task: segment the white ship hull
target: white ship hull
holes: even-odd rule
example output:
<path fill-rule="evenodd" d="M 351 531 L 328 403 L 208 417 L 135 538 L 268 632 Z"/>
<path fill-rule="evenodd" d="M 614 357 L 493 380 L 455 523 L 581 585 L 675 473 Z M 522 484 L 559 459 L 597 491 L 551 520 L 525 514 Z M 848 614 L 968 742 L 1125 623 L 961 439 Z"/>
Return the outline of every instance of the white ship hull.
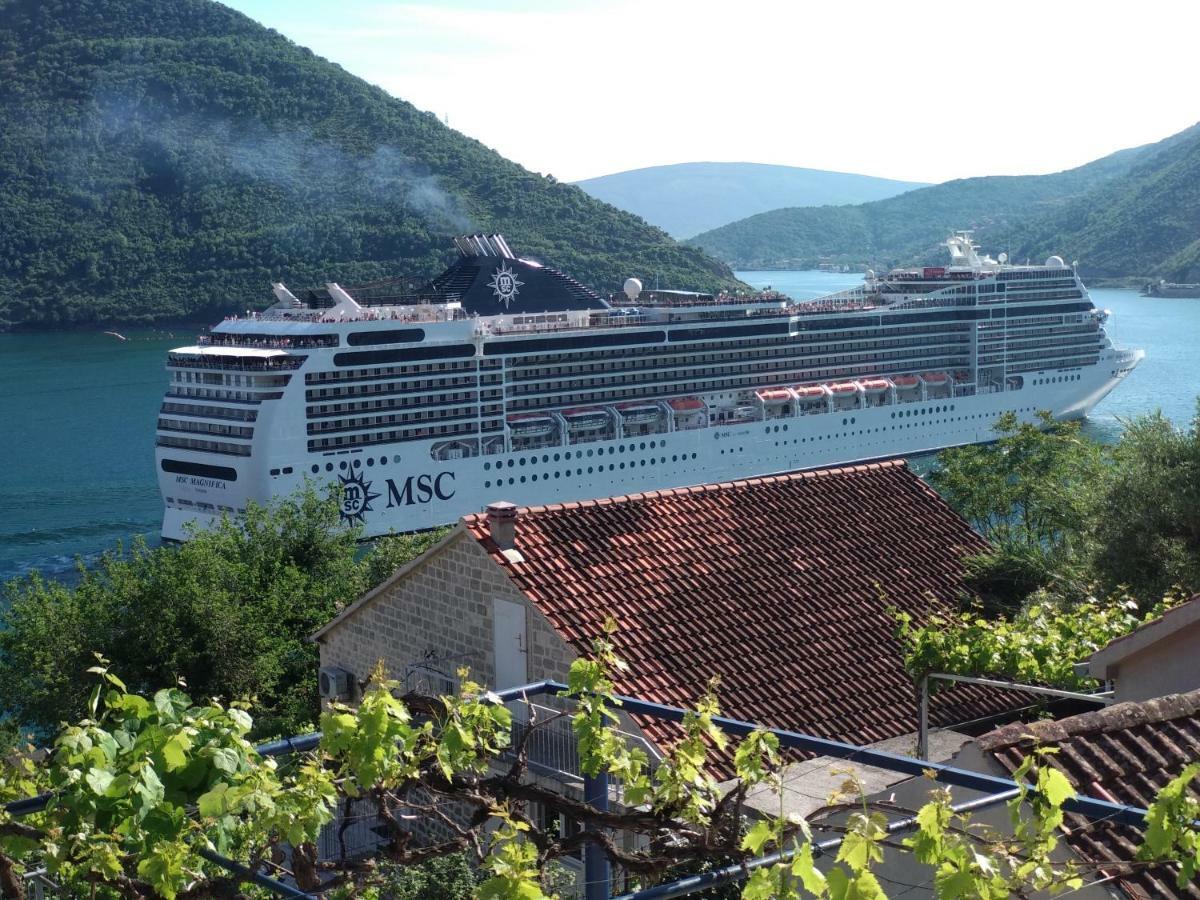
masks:
<path fill-rule="evenodd" d="M 639 436 L 439 461 L 431 457 L 432 441 L 411 441 L 372 452 L 370 448 L 330 454 L 306 453 L 303 437 L 267 415 L 259 419 L 258 428 L 275 429 L 269 456 L 217 460 L 233 479 L 163 472 L 163 457 L 212 465 L 214 456 L 180 449 L 158 450 L 160 486 L 167 501 L 161 536 L 166 540 L 186 541 L 191 527 L 205 527 L 221 516 L 293 491 L 305 483 L 342 485 L 345 518 L 362 522 L 365 537 L 433 528 L 484 508 L 489 502 L 505 499 L 525 506 L 577 501 L 932 452 L 951 446 L 993 441 L 996 417 L 1011 411 L 1023 422 L 1033 422 L 1044 409 L 1060 420 L 1081 419 L 1127 375 L 1142 357 L 1142 352 L 1108 348 L 1095 365 L 1027 375 L 1018 389 L 766 419 Z"/>

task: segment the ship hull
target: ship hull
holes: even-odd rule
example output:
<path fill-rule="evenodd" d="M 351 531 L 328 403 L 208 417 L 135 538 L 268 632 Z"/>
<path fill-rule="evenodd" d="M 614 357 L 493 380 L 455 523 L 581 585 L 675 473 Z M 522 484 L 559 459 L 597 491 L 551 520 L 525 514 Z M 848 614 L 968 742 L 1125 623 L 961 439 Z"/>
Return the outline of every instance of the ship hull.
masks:
<path fill-rule="evenodd" d="M 499 499 L 531 506 L 585 500 L 934 452 L 944 448 L 994 440 L 996 418 L 1010 411 L 1022 422 L 1037 422 L 1043 409 L 1059 420 L 1080 420 L 1138 364 L 1142 352 L 1107 349 L 1094 366 L 1025 375 L 1018 389 L 764 419 L 626 438 L 437 461 L 430 454 L 432 442 L 410 442 L 381 455 L 368 450 L 294 457 L 288 474 L 268 475 L 267 462 L 252 463 L 250 459 L 221 462 L 233 479 L 162 472 L 163 449 L 158 450 L 160 486 L 167 503 L 161 536 L 172 541 L 188 540 L 192 528 L 209 526 L 221 515 L 295 491 L 307 483 L 322 489 L 331 484 L 341 486 L 344 520 L 361 525 L 364 537 L 427 529 L 450 523 Z M 170 459 L 211 463 L 213 456 L 171 449 Z"/>

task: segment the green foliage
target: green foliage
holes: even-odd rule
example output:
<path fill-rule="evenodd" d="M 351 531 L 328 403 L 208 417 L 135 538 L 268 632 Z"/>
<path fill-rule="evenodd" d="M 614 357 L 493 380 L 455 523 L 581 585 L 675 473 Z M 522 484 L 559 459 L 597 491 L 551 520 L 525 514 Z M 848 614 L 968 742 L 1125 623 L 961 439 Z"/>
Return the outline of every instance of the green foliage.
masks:
<path fill-rule="evenodd" d="M 620 703 L 614 697 L 615 690 L 611 677 L 612 672 L 628 668 L 617 656 L 610 639 L 616 624 L 610 619 L 605 625 L 605 635 L 594 640 L 591 656 L 574 659 L 569 669 L 566 696 L 576 700 L 576 711 L 572 718 L 572 729 L 576 737 L 582 773 L 592 776 L 605 772 L 622 780 L 627 802 L 636 806 L 646 802 L 651 794 L 647 756 L 641 748 L 632 747 L 618 728 L 620 720 L 612 708 Z"/>
<path fill-rule="evenodd" d="M 1200 590 L 1200 419 L 1194 419 L 1187 430 L 1176 429 L 1159 412 L 1130 421 L 1113 452 L 1113 465 L 1108 469 L 1090 516 L 1091 539 L 1094 545 L 1093 564 L 1097 577 L 1108 585 L 1124 585 L 1138 598 L 1156 597 L 1177 586 L 1189 591 Z"/>
<path fill-rule="evenodd" d="M 194 536 L 187 544 L 150 549 L 138 542 L 129 553 L 109 551 L 93 569 L 81 569 L 74 587 L 33 576 L 7 584 L 0 636 L 0 706 L 17 722 L 49 732 L 83 713 L 91 684 L 82 676 L 97 651 L 110 658 L 135 691 L 146 692 L 181 678 L 193 695 L 233 699 L 255 697 L 259 713 L 254 736 L 291 734 L 311 728 L 319 709 L 314 677 L 318 654 L 307 638 L 380 576 L 422 549 L 439 533 L 382 540 L 378 549 L 358 558 L 357 532 L 342 527 L 335 495 L 319 496 L 311 488 L 263 507 L 251 504 L 245 514 Z"/>
<path fill-rule="evenodd" d="M 1179 865 L 1178 886 L 1184 890 L 1200 871 L 1200 833 L 1195 825 L 1200 819 L 1200 804 L 1190 787 L 1200 774 L 1200 761 L 1188 766 L 1162 789 L 1147 810 L 1147 826 L 1138 858 L 1145 860 L 1172 861 Z"/>
<path fill-rule="evenodd" d="M 998 438 L 994 443 L 950 448 L 939 454 L 936 467 L 928 477 L 933 487 L 994 546 L 992 552 L 968 560 L 968 580 L 990 606 L 1013 608 L 1038 587 L 1055 586 L 1061 593 L 1079 592 L 1082 579 L 1080 568 L 1095 489 L 1105 471 L 1101 447 L 1080 436 L 1078 423 L 1055 422 L 1043 412 L 1039 423 L 1020 423 L 1013 413 L 1004 413 L 994 425 Z"/>
<path fill-rule="evenodd" d="M 91 700 L 92 716 L 64 729 L 56 739 L 47 774 L 53 797 L 44 815 L 43 861 L 54 877 L 71 886 L 96 881 L 114 883 L 133 876 L 148 884 L 157 896 L 172 899 L 198 877 L 221 872 L 196 852 L 204 848 L 240 857 L 262 851 L 272 837 L 298 845 L 315 840 L 320 828 L 332 819 L 336 792 L 331 776 L 319 766 L 303 762 L 292 775 L 281 779 L 273 760 L 261 758 L 247 739 L 253 720 L 241 706 L 196 705 L 179 689 L 161 689 L 150 699 L 126 691 L 122 682 L 103 665 L 92 670 L 104 680 Z"/>
<path fill-rule="evenodd" d="M 381 885 L 375 890 L 378 900 L 472 900 L 480 879 L 466 854 L 460 852 L 415 865 L 401 866 L 384 864 L 381 868 Z"/>
<path fill-rule="evenodd" d="M 3 800 L 49 787 L 54 792 L 45 810 L 27 824 L 0 820 L 0 881 L 5 893 L 23 868 L 44 864 L 70 895 L 106 897 L 251 896 L 200 851 L 213 851 L 259 867 L 285 844 L 294 849 L 290 864 L 299 885 L 310 892 L 318 886 L 313 843 L 343 797 L 374 797 L 381 812 L 402 801 L 398 788 L 414 785 L 481 809 L 470 840 L 444 845 L 445 858 L 409 871 L 351 861 L 341 870 L 331 898 L 460 900 L 470 894 L 483 900 L 545 900 L 553 837 L 537 831 L 514 796 L 519 782 L 502 782 L 492 766 L 511 725 L 504 708 L 469 682 L 420 722 L 395 694 L 400 685 L 377 676 L 358 708 L 335 706 L 325 714 L 320 747 L 281 766 L 258 754 L 248 740 L 253 721 L 242 705 L 196 704 L 178 688 L 161 689 L 151 697 L 129 692 L 102 660 L 91 672 L 101 682 L 89 700 L 88 716 L 61 731 L 46 765 L 10 759 L 0 781 Z M 760 900 L 810 895 L 831 900 L 884 898 L 876 869 L 885 859 L 889 819 L 863 796 L 860 782 L 849 783 L 852 803 L 830 800 L 847 814 L 820 823 L 843 833 L 836 854 L 819 868 L 807 823 L 774 816 L 756 820 L 734 848 L 718 843 L 705 809 L 713 787 L 688 768 L 701 765 L 699 744 L 714 740 L 715 701 L 706 696 L 689 714 L 668 774 L 654 777 L 656 797 L 648 813 L 635 809 L 633 816 L 669 843 L 696 840 L 705 851 L 754 857 L 784 847 L 791 851 L 772 864 L 755 868 L 742 889 L 742 897 Z M 938 897 L 989 898 L 1079 889 L 1084 882 L 1074 862 L 1057 862 L 1064 804 L 1076 791 L 1052 762 L 1052 751 L 1044 748 L 1018 766 L 1007 835 L 979 827 L 952 809 L 950 792 L 941 789 L 915 814 L 916 832 L 903 842 L 919 861 L 933 868 Z M 1140 861 L 1179 864 L 1181 887 L 1196 873 L 1200 806 L 1188 787 L 1200 771 L 1198 762 L 1166 786 L 1151 806 Z M 764 782 L 783 791 L 778 746 L 769 735 L 754 732 L 733 753 L 738 776 L 736 791 Z M 475 845 L 482 868 L 477 875 L 457 848 Z M 388 850 L 399 861 L 409 836 Z M 680 791 L 693 791 L 699 799 L 682 799 Z"/>
<path fill-rule="evenodd" d="M 916 680 L 932 672 L 1000 677 L 1070 689 L 1094 688 L 1095 682 L 1077 675 L 1073 667 L 1112 641 L 1158 616 L 1180 601 L 1170 594 L 1143 614 L 1139 612 L 1137 603 L 1126 596 L 1100 599 L 1091 596 L 1075 604 L 1042 594 L 1034 598 L 1012 617 L 985 618 L 976 612 L 964 612 L 954 616 L 934 616 L 918 625 L 909 613 L 895 612 L 906 667 Z"/>
<path fill-rule="evenodd" d="M 0 5 L 0 327 L 89 325 L 112 321 L 208 320 L 268 303 L 270 282 L 351 284 L 392 276 L 428 277 L 437 274 L 452 254 L 449 236 L 471 230 L 502 230 L 517 251 L 541 257 L 594 287 L 616 290 L 630 274 L 675 287 L 710 289 L 740 286 L 727 268 L 628 214 L 593 199 L 580 189 L 525 170 L 410 104 L 385 93 L 228 7 L 206 0 L 5 0 Z"/>

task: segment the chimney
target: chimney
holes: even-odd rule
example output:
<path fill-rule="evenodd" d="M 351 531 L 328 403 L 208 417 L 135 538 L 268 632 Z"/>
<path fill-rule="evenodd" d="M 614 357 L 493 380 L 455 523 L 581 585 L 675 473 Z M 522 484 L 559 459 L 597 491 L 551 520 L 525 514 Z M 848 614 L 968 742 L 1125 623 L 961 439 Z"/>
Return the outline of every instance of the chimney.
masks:
<path fill-rule="evenodd" d="M 507 501 L 499 501 L 488 504 L 486 510 L 489 534 L 502 552 L 515 551 L 515 533 L 518 514 L 518 509 L 516 505 Z"/>

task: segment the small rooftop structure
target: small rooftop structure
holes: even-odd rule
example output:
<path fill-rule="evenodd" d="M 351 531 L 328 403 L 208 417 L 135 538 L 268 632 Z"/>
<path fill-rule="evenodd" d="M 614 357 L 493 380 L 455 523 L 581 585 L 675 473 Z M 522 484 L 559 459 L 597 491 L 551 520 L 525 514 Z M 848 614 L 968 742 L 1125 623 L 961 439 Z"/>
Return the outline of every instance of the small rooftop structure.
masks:
<path fill-rule="evenodd" d="M 1088 662 L 1089 674 L 1099 681 L 1114 681 L 1117 700 L 1143 700 L 1158 696 L 1200 688 L 1200 666 L 1196 663 L 1200 654 L 1200 594 L 1171 609 L 1158 618 L 1111 642 L 1092 656 Z"/>

